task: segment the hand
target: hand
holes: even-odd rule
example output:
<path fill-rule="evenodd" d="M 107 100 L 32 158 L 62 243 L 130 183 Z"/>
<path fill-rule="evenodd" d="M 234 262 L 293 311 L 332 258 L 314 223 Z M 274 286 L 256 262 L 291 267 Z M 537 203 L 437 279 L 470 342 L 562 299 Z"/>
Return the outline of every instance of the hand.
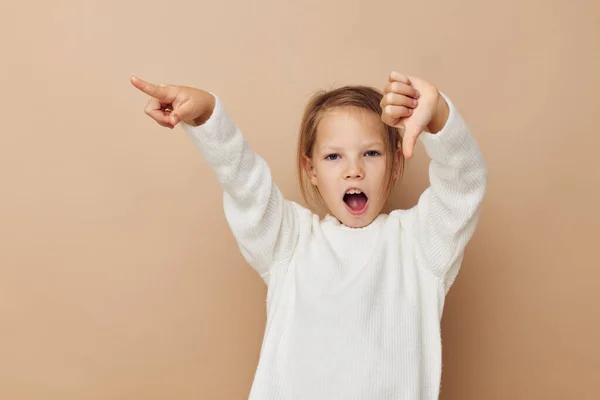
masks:
<path fill-rule="evenodd" d="M 151 96 L 145 108 L 145 113 L 162 126 L 173 129 L 178 122 L 183 121 L 192 126 L 197 126 L 203 124 L 211 115 L 215 106 L 215 99 L 213 95 L 206 91 L 190 87 L 171 85 L 155 85 L 144 81 L 132 75 L 130 80 L 133 85 L 143 92 Z"/>
<path fill-rule="evenodd" d="M 396 72 L 392 72 L 389 77 L 389 81 L 384 89 L 381 103 L 382 113 L 381 119 L 385 123 L 393 127 L 404 129 L 402 148 L 405 158 L 409 159 L 413 157 L 415 144 L 420 134 L 425 130 L 436 115 L 441 97 L 437 88 L 429 83 L 416 77 L 408 76 Z"/>

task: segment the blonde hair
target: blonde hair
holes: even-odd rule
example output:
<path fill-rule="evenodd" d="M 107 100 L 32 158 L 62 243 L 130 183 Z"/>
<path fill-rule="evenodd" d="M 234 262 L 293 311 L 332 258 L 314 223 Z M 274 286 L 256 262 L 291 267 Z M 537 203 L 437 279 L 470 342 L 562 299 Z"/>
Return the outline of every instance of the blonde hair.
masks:
<path fill-rule="evenodd" d="M 401 152 L 398 179 L 394 179 L 393 171 L 397 167 L 395 153 L 402 141 L 401 131 L 384 123 L 380 118 L 382 111 L 380 103 L 383 97 L 382 93 L 374 88 L 366 86 L 345 86 L 331 90 L 320 90 L 313 94 L 305 108 L 300 128 L 297 152 L 297 160 L 298 178 L 302 196 L 307 203 L 319 206 L 323 200 L 318 188 L 311 183 L 304 165 L 304 156 L 312 158 L 313 148 L 316 141 L 319 123 L 327 112 L 338 107 L 348 107 L 375 113 L 379 119 L 386 133 L 384 137 L 386 144 L 387 159 L 385 196 L 387 197 L 396 183 L 400 181 L 404 170 L 405 161 Z"/>

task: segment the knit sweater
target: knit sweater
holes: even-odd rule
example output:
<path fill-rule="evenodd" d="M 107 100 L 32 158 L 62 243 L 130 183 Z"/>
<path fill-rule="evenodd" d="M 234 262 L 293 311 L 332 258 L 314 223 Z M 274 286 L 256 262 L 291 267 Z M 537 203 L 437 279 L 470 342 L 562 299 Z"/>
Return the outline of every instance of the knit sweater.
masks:
<path fill-rule="evenodd" d="M 266 305 L 267 320 L 258 364 L 249 398 L 257 400 L 355 400 L 437 399 L 440 391 L 442 355 L 440 325 L 445 296 L 456 277 L 463 258 L 464 250 L 476 227 L 487 182 L 487 168 L 475 140 L 449 98 L 443 94 L 451 111 L 443 129 L 435 134 L 424 132 L 418 137 L 431 161 L 429 167 L 430 185 L 412 208 L 379 215 L 370 225 L 360 228 L 349 228 L 328 213 L 323 219 L 298 203 L 285 199 L 273 180 L 267 162 L 251 149 L 218 97 L 211 117 L 201 126 L 182 125 L 199 149 L 221 184 L 225 216 L 243 256 L 268 286 Z"/>

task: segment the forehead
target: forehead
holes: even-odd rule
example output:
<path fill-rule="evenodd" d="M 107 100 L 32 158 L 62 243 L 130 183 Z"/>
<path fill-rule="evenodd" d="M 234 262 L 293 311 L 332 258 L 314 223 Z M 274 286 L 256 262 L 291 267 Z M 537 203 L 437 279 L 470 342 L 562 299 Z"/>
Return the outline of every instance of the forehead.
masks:
<path fill-rule="evenodd" d="M 368 142 L 379 141 L 385 145 L 384 137 L 385 131 L 382 121 L 376 113 L 363 109 L 355 107 L 337 107 L 326 112 L 318 125 L 316 143 L 319 146 L 353 144 L 359 145 L 364 142 Z"/>

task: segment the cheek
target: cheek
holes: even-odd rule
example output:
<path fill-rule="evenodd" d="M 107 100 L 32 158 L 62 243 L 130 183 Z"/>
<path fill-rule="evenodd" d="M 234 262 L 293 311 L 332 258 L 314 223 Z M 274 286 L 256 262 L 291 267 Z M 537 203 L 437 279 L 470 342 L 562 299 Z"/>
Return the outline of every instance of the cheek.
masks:
<path fill-rule="evenodd" d="M 371 164 L 371 173 L 372 181 L 373 185 L 380 189 L 383 192 L 386 180 L 386 171 L 387 169 L 386 160 L 382 157 Z"/>
<path fill-rule="evenodd" d="M 383 157 L 379 157 L 379 158 L 374 159 L 373 158 L 369 164 L 370 172 L 378 177 L 384 175 L 387 168 L 386 161 L 387 160 Z"/>
<path fill-rule="evenodd" d="M 331 180 L 336 174 L 336 166 L 331 164 L 321 163 L 319 163 L 315 168 L 315 172 L 319 180 L 320 181 Z"/>
<path fill-rule="evenodd" d="M 338 178 L 339 174 L 334 165 L 328 166 L 324 166 L 322 165 L 315 169 L 319 190 L 325 197 L 336 195 L 339 182 Z"/>
<path fill-rule="evenodd" d="M 336 184 L 336 176 L 334 172 L 330 170 L 326 171 L 324 171 L 320 174 L 319 181 L 322 186 L 324 191 L 332 191 L 334 188 Z"/>

